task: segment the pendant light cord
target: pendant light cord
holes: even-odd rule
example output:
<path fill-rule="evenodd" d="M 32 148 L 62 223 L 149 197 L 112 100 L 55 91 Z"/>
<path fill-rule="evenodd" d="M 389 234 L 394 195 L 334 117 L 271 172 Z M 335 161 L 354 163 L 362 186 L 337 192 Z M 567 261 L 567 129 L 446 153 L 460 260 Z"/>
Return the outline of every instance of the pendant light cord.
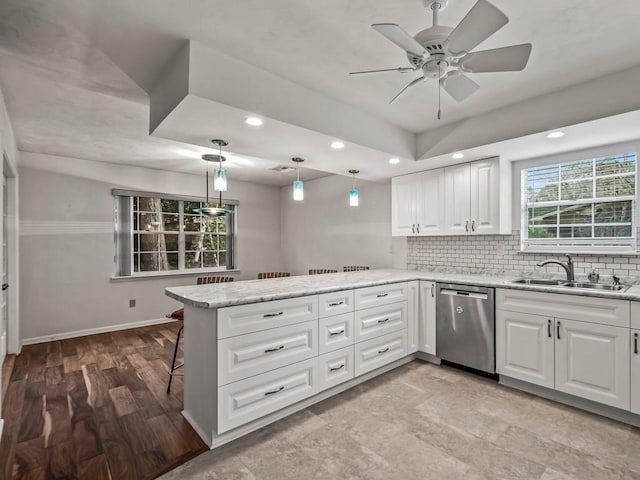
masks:
<path fill-rule="evenodd" d="M 219 148 L 219 166 L 220 174 L 222 174 L 222 166 L 221 143 L 218 144 Z M 222 208 L 222 190 L 220 190 L 219 197 L 219 205 L 218 203 L 219 208 Z"/>
<path fill-rule="evenodd" d="M 439 72 L 438 87 L 438 106 L 437 119 L 441 121 L 441 91 L 442 87 L 441 82 L 441 62 L 439 62 L 438 65 Z"/>

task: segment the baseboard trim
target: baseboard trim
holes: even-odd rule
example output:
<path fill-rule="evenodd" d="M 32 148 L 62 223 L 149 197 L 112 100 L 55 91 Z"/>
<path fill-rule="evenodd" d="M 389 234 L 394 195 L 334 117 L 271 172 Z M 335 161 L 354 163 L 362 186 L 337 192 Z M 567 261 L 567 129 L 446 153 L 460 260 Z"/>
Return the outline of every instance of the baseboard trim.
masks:
<path fill-rule="evenodd" d="M 137 322 L 128 323 L 95 328 L 62 333 L 38 337 L 28 338 L 22 339 L 21 346 L 48 342 L 91 335 L 135 328 L 173 322 L 176 320 L 165 318 L 161 318 L 159 319 L 154 319 Z"/>

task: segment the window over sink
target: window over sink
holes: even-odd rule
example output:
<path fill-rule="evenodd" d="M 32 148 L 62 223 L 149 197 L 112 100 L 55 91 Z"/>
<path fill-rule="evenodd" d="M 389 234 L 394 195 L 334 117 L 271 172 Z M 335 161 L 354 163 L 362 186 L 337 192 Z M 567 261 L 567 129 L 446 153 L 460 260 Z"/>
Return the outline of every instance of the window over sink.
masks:
<path fill-rule="evenodd" d="M 203 199 L 142 192 L 134 192 L 114 190 L 114 212 L 116 241 L 115 272 L 117 277 L 184 273 L 213 272 L 234 269 L 235 231 L 235 216 L 238 202 L 225 200 L 223 207 L 231 212 L 219 217 L 212 218 L 199 213 L 195 210 L 206 205 Z M 212 207 L 215 202 L 207 205 Z"/>
<path fill-rule="evenodd" d="M 522 170 L 522 213 L 521 250 L 525 252 L 545 252 L 614 253 L 623 254 L 636 252 L 636 179 L 637 164 L 635 151 L 601 157 L 527 168 Z"/>

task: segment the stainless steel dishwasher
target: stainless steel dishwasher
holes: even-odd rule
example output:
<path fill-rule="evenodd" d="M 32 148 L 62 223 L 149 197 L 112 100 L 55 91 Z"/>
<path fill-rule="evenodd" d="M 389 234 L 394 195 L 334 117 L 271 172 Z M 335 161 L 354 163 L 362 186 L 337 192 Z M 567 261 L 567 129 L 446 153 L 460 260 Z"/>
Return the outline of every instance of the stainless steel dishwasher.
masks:
<path fill-rule="evenodd" d="M 490 373 L 495 373 L 495 328 L 494 305 L 494 288 L 437 283 L 436 292 L 436 356 L 447 361 Z"/>

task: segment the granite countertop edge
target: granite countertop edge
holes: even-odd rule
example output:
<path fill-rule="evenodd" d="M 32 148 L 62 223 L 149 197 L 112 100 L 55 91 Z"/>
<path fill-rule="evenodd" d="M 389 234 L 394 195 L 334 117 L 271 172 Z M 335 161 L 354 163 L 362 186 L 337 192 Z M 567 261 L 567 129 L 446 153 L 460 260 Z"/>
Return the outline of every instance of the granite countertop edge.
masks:
<path fill-rule="evenodd" d="M 626 300 L 640 300 L 640 285 L 634 285 L 623 292 L 615 292 L 581 289 L 568 289 L 564 287 L 517 284 L 511 282 L 527 275 L 521 274 L 506 274 L 502 275 L 440 272 L 392 269 L 380 269 L 360 272 L 351 272 L 317 275 L 305 275 L 263 280 L 251 280 L 219 284 L 195 285 L 165 288 L 165 294 L 170 297 L 187 305 L 198 308 L 216 308 L 328 293 L 343 290 L 368 287 L 415 280 L 424 280 L 446 283 L 503 288 L 540 292 Z"/>

